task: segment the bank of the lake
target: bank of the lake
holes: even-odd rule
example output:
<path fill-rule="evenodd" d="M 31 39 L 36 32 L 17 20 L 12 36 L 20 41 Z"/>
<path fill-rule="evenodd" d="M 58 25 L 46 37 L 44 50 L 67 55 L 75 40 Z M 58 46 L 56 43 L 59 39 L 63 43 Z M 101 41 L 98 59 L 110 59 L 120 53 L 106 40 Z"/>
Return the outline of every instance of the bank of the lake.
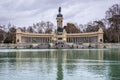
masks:
<path fill-rule="evenodd" d="M 85 43 L 79 44 L 71 43 L 54 45 L 50 43 L 43 43 L 35 44 L 37 43 L 32 43 L 30 44 L 0 44 L 0 49 L 94 49 L 109 48 L 120 48 L 120 43 Z"/>

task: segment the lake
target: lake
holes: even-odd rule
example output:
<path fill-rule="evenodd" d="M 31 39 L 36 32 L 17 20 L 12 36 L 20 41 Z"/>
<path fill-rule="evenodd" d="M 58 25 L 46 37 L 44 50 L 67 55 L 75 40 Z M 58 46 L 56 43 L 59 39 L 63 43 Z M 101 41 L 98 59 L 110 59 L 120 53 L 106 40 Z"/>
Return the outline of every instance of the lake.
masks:
<path fill-rule="evenodd" d="M 0 80 L 120 80 L 120 49 L 17 49 L 0 49 Z"/>

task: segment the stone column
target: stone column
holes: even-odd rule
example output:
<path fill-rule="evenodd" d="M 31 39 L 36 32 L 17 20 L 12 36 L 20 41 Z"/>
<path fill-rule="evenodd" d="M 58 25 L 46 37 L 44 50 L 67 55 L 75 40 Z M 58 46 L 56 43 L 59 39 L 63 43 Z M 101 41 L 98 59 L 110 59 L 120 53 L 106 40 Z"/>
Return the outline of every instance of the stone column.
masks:
<path fill-rule="evenodd" d="M 103 42 L 103 29 L 101 28 L 99 28 L 98 33 L 98 42 L 104 43 Z"/>
<path fill-rule="evenodd" d="M 22 33 L 20 28 L 19 27 L 16 31 L 16 43 L 22 43 L 21 38 Z"/>

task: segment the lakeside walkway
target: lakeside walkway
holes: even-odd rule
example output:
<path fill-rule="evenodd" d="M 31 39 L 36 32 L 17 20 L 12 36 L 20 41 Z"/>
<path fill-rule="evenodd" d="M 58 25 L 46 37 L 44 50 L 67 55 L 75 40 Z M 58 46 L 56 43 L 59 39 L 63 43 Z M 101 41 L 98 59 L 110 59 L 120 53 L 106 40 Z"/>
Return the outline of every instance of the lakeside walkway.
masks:
<path fill-rule="evenodd" d="M 73 43 L 59 44 L 45 43 L 34 44 L 36 43 L 32 44 L 0 44 L 0 49 L 79 49 L 94 48 L 120 48 L 120 43 L 89 43 L 77 44 Z"/>

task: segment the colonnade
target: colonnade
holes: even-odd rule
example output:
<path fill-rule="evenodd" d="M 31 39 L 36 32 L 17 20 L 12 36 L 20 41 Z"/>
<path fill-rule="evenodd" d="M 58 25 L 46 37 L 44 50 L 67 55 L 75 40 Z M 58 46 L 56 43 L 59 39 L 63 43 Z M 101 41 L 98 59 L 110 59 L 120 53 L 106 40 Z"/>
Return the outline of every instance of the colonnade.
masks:
<path fill-rule="evenodd" d="M 96 36 L 92 37 L 69 37 L 67 38 L 67 42 L 80 43 L 88 43 L 97 42 L 98 41 L 98 37 Z"/>
<path fill-rule="evenodd" d="M 49 43 L 55 41 L 57 41 L 57 39 L 60 35 L 55 34 L 57 33 L 51 34 L 43 34 L 33 33 L 29 33 L 21 32 L 21 31 L 19 28 L 16 33 L 16 42 L 19 43 Z M 101 28 L 97 31 L 99 32 L 84 33 L 73 34 L 69 34 L 61 35 L 62 38 L 65 38 L 61 40 L 68 42 L 69 43 L 73 42 L 71 43 L 90 43 L 103 42 L 103 30 Z"/>
<path fill-rule="evenodd" d="M 52 41 L 51 38 L 52 37 L 23 37 L 21 39 L 23 44 L 24 43 L 50 43 Z"/>
<path fill-rule="evenodd" d="M 21 37 L 22 44 L 23 43 L 48 43 L 52 42 L 52 38 L 50 37 Z M 88 43 L 97 42 L 98 41 L 98 37 L 96 36 L 92 37 L 67 37 L 67 42 L 70 43 L 70 42 L 75 43 Z"/>

